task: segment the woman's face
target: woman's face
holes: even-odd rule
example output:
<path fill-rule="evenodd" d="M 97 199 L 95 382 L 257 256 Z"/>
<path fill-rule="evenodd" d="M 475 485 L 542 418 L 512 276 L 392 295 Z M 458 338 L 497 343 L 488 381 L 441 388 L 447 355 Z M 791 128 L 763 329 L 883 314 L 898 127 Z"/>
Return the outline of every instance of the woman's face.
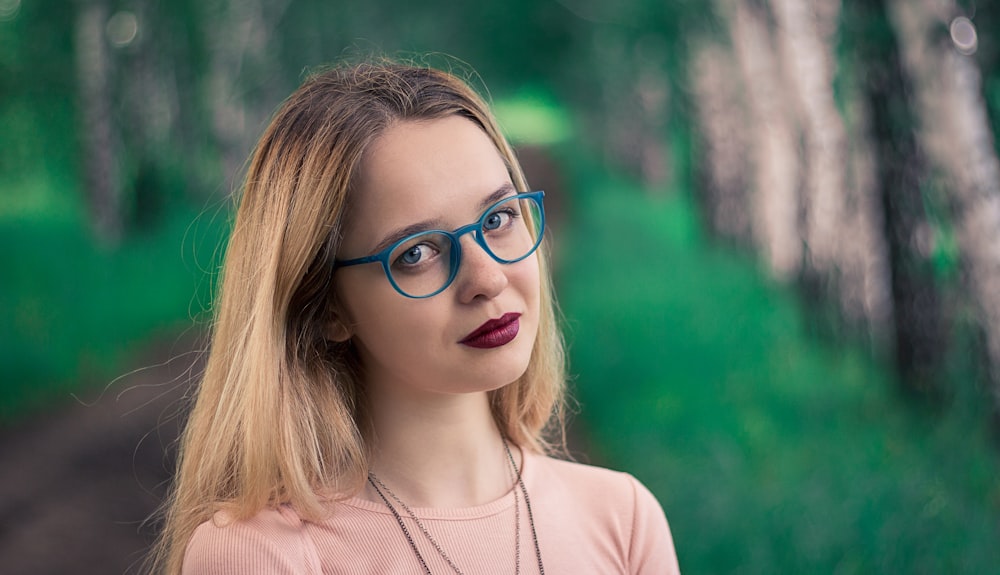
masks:
<path fill-rule="evenodd" d="M 393 288 L 378 262 L 341 268 L 336 272 L 335 283 L 341 305 L 340 316 L 359 351 L 367 384 L 387 391 L 392 389 L 451 394 L 493 390 L 515 381 L 526 370 L 538 329 L 540 288 L 538 259 L 535 254 L 513 264 L 501 264 L 490 257 L 469 234 L 461 237 L 461 263 L 454 281 L 444 291 L 426 299 L 406 298 Z M 359 186 L 354 192 L 338 259 L 348 259 L 374 254 L 399 237 L 399 231 L 452 230 L 479 220 L 485 209 L 499 199 L 516 193 L 502 158 L 488 136 L 474 123 L 457 115 L 441 119 L 401 122 L 388 129 L 370 148 L 364 160 Z M 479 338 L 475 335 L 488 321 L 502 319 L 502 326 Z M 420 257 L 419 249 L 403 257 Z M 516 327 L 508 324 L 516 316 Z"/>

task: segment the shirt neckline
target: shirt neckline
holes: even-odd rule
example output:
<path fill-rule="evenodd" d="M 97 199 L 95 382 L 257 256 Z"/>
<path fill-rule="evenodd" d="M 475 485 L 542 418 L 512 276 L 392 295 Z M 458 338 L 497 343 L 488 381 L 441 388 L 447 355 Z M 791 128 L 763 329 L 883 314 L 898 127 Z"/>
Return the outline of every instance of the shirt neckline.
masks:
<path fill-rule="evenodd" d="M 411 507 L 413 514 L 420 519 L 433 520 L 457 520 L 482 518 L 498 514 L 512 507 L 515 502 L 515 490 L 518 490 L 518 498 L 523 499 L 516 481 L 509 490 L 496 500 L 478 506 L 449 508 L 437 507 Z M 376 513 L 382 515 L 392 515 L 392 511 L 383 503 L 371 501 L 355 496 L 338 501 L 335 503 L 367 512 Z M 530 483 L 534 467 L 533 462 L 535 455 L 523 449 L 519 449 L 522 455 L 521 462 L 521 477 L 526 486 Z M 389 498 L 401 516 L 407 516 L 406 511 Z"/>

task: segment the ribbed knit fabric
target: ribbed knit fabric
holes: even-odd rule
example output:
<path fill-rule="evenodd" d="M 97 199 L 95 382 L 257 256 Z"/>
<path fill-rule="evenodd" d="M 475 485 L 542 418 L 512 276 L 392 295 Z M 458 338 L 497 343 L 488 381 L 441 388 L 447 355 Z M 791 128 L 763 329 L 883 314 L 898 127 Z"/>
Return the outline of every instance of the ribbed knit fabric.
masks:
<path fill-rule="evenodd" d="M 670 574 L 679 572 L 673 542 L 665 516 L 653 495 L 631 475 L 526 453 L 522 475 L 531 500 L 539 546 L 547 575 L 622 574 Z M 393 515 L 384 505 L 357 498 L 332 503 L 330 517 L 319 523 L 305 522 L 288 506 L 263 511 L 248 521 L 229 522 L 220 516 L 199 526 L 189 543 L 183 565 L 185 575 L 318 574 L 420 574 L 424 571 Z M 467 575 L 509 573 L 515 572 L 515 499 L 513 490 L 497 501 L 473 508 L 413 508 L 415 514 L 449 557 Z M 433 574 L 454 573 L 406 512 L 399 508 L 410 535 Z M 520 571 L 525 575 L 539 573 L 524 497 L 519 495 L 521 527 L 520 544 Z"/>

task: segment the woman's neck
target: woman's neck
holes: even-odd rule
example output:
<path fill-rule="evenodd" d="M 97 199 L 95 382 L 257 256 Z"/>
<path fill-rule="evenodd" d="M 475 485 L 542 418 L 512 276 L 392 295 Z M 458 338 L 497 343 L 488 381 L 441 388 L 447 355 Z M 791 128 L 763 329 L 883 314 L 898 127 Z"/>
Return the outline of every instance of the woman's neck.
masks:
<path fill-rule="evenodd" d="M 372 470 L 376 476 L 410 507 L 470 507 L 494 501 L 507 493 L 512 486 L 512 477 L 502 437 L 494 422 L 485 392 L 455 395 L 392 395 L 374 398 L 372 412 L 375 431 Z M 361 495 L 376 502 L 382 502 L 369 484 Z"/>

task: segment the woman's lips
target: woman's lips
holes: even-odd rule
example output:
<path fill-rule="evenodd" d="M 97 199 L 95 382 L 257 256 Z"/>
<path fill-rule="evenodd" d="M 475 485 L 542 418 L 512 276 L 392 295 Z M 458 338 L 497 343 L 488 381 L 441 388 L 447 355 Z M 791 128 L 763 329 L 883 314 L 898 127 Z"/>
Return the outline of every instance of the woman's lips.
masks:
<path fill-rule="evenodd" d="M 513 340 L 518 335 L 520 313 L 507 313 L 497 319 L 491 319 L 469 334 L 459 342 L 470 347 L 487 349 L 502 346 Z"/>

